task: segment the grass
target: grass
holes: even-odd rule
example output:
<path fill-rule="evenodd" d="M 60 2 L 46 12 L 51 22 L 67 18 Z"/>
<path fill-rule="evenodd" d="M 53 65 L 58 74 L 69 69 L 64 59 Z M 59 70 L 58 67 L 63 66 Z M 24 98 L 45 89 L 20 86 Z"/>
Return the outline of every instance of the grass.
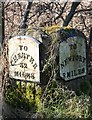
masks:
<path fill-rule="evenodd" d="M 54 120 L 64 118 L 64 120 L 68 119 L 69 120 L 73 120 L 73 119 L 77 120 L 82 119 L 89 119 L 91 117 L 91 113 L 89 107 L 90 109 L 91 102 L 90 104 L 91 100 L 90 102 L 91 99 L 90 96 L 83 93 L 81 95 L 77 96 L 75 92 L 67 90 L 65 90 L 62 88 L 57 88 L 59 89 L 54 88 L 55 91 L 52 91 L 52 87 L 50 92 L 50 88 L 46 94 L 46 98 L 45 96 L 43 103 L 45 116 L 46 116 L 46 119 L 56 119 Z"/>

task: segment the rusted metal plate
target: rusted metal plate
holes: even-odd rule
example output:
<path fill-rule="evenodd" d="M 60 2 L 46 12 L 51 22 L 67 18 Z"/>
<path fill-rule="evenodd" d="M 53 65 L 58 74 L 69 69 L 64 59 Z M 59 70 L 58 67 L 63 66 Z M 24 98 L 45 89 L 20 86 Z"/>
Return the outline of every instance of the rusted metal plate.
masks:
<path fill-rule="evenodd" d="M 60 43 L 59 50 L 59 61 L 60 71 L 60 75 L 63 79 L 67 81 L 73 79 L 84 76 L 87 74 L 87 70 L 86 59 L 86 43 L 84 38 L 76 36 L 71 37 L 67 38 L 67 40 Z"/>
<path fill-rule="evenodd" d="M 27 81 L 25 80 L 35 82 L 40 82 L 40 68 L 39 53 L 39 48 L 40 42 L 29 36 L 17 36 L 12 38 L 8 41 L 9 49 L 9 77 L 12 78 Z"/>

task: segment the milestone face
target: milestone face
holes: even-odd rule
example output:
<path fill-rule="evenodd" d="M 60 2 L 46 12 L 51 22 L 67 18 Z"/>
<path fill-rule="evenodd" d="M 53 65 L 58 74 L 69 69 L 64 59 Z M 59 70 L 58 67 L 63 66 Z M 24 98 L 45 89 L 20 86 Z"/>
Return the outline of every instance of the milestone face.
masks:
<path fill-rule="evenodd" d="M 86 43 L 84 38 L 75 36 L 76 37 L 69 37 L 67 40 L 60 43 L 59 52 L 59 60 L 60 72 L 60 76 L 67 81 L 68 80 L 69 80 L 79 77 L 86 75 L 86 71 L 87 73 L 86 68 Z"/>
<path fill-rule="evenodd" d="M 40 43 L 31 37 L 25 36 L 16 36 L 18 37 L 11 38 L 8 43 L 9 43 L 9 74 L 10 78 L 13 78 L 22 80 L 26 80 L 35 82 L 39 82 L 40 80 L 40 72 L 39 57 L 39 45 Z"/>

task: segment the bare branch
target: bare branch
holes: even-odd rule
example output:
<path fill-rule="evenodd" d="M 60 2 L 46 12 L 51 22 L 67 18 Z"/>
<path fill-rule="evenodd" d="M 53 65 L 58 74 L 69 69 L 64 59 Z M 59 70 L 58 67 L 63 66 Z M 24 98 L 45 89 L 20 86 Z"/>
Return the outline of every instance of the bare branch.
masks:
<path fill-rule="evenodd" d="M 73 2 L 71 8 L 71 9 L 69 13 L 66 17 L 65 22 L 64 20 L 63 26 L 67 26 L 71 20 L 75 13 L 75 11 L 77 7 L 80 3 L 81 2 Z"/>
<path fill-rule="evenodd" d="M 92 9 L 92 8 L 88 9 L 82 9 L 77 11 L 76 10 L 74 14 L 77 13 L 82 12 L 91 11 Z"/>
<path fill-rule="evenodd" d="M 64 10 L 67 4 L 67 3 L 66 1 L 63 7 L 62 6 L 62 10 L 61 13 L 54 19 L 54 23 L 58 18 L 60 18 L 63 13 Z"/>
<path fill-rule="evenodd" d="M 27 26 L 26 21 L 27 23 L 28 16 L 30 11 L 31 5 L 32 7 L 32 0 L 30 0 L 31 2 L 28 2 L 28 4 L 24 15 L 24 19 L 21 26 L 20 25 L 20 29 L 25 29 Z"/>
<path fill-rule="evenodd" d="M 13 2 L 6 2 L 8 1 L 4 2 L 5 6 L 4 4 L 4 8 L 6 8 L 12 5 L 13 4 L 15 3 Z"/>

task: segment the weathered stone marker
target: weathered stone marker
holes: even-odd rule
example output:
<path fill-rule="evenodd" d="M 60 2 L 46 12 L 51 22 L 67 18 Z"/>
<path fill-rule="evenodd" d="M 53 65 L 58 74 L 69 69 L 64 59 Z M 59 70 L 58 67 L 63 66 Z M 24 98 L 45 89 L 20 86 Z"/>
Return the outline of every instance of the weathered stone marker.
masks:
<path fill-rule="evenodd" d="M 17 36 L 12 38 L 8 41 L 9 49 L 9 77 L 12 78 L 25 81 L 38 82 L 40 82 L 40 67 L 39 52 L 39 48 L 40 42 L 33 38 L 34 37 L 28 36 Z"/>
<path fill-rule="evenodd" d="M 66 39 L 62 39 L 62 41 L 59 46 L 59 63 L 60 71 L 60 75 L 63 79 L 67 81 L 70 80 L 80 77 L 87 75 L 87 66 L 86 62 L 87 64 L 86 57 L 86 41 L 84 36 L 80 32 L 73 29 L 72 29 L 69 31 L 71 32 L 66 35 Z"/>

